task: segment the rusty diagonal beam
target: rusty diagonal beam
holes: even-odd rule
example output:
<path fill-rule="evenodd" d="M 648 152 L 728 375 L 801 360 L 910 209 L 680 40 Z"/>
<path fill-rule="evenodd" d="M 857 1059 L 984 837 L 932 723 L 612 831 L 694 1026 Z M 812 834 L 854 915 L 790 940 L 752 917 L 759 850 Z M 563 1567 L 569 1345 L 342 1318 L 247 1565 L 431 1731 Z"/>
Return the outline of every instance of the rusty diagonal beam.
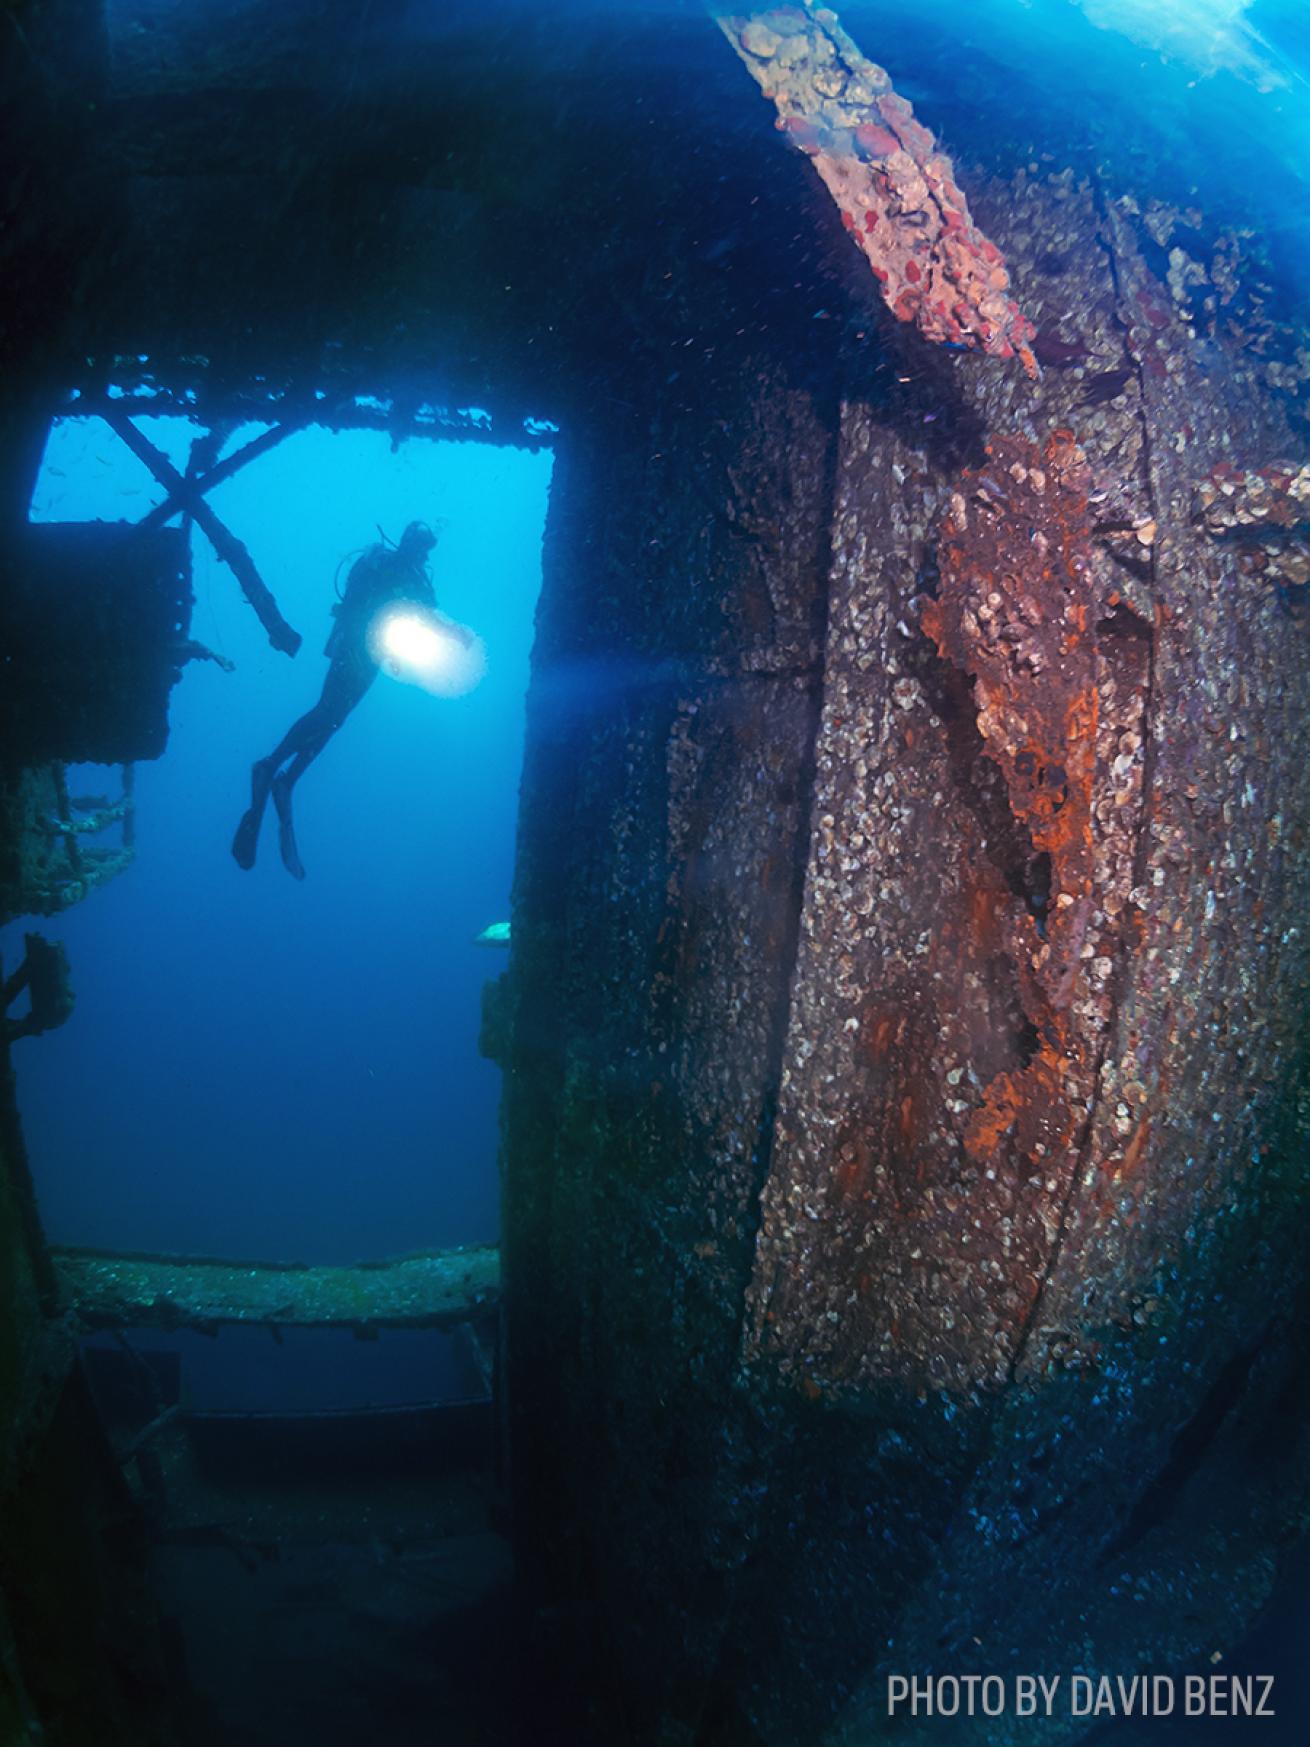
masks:
<path fill-rule="evenodd" d="M 272 427 L 250 441 L 225 459 L 199 474 L 188 474 L 186 483 L 207 496 L 210 492 L 248 464 L 304 428 L 303 424 L 289 423 Z M 187 513 L 187 505 L 178 503 L 171 493 L 163 503 L 155 507 L 135 524 L 137 531 L 146 532 L 163 525 L 176 513 Z"/>
<path fill-rule="evenodd" d="M 202 481 L 189 481 L 177 472 L 163 453 L 141 433 L 127 414 L 117 410 L 105 410 L 101 416 L 168 492 L 173 508 L 169 513 L 182 509 L 193 518 L 209 540 L 219 558 L 229 566 L 275 648 L 294 656 L 303 639 L 284 619 L 271 592 L 263 582 L 245 545 L 225 527 L 204 499 L 203 489 L 213 481 L 212 472 Z"/>

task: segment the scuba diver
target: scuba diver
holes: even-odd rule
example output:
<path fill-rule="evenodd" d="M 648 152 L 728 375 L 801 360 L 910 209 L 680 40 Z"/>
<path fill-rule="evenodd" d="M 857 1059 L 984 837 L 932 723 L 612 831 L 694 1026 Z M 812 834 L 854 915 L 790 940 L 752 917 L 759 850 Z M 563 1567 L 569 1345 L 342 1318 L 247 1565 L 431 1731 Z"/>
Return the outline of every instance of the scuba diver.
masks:
<path fill-rule="evenodd" d="M 380 612 L 393 602 L 411 602 L 426 610 L 435 610 L 435 592 L 425 564 L 438 536 L 424 523 L 415 522 L 406 527 L 397 546 L 379 542 L 367 548 L 350 569 L 343 595 L 332 610 L 336 620 L 324 650 L 331 662 L 317 703 L 294 723 L 271 754 L 252 765 L 250 806 L 238 824 L 231 851 L 240 868 L 249 870 L 254 864 L 261 825 L 270 793 L 277 813 L 281 859 L 290 874 L 301 880 L 306 875 L 296 847 L 291 796 L 296 783 L 372 685 L 379 669 L 369 646 L 369 633 Z"/>

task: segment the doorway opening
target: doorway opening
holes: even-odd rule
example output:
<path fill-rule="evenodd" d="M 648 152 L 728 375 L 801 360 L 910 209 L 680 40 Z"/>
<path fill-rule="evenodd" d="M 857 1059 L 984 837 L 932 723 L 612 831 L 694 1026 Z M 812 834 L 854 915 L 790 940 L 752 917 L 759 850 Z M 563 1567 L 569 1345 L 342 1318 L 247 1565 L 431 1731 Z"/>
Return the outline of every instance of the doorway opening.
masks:
<path fill-rule="evenodd" d="M 81 857 L 86 895 L 64 907 L 52 883 L 42 933 L 66 957 L 74 1005 L 59 1025 L 13 1045 L 19 1106 L 44 1233 L 88 1330 L 83 1365 L 128 1489 L 153 1518 L 160 1589 L 174 1626 L 180 1703 L 194 1706 L 195 1740 L 360 1739 L 382 1697 L 429 1724 L 452 1666 L 427 1641 L 439 1622 L 449 1646 L 508 1589 L 508 1548 L 496 1517 L 492 1445 L 494 1322 L 468 1313 L 494 1300 L 500 1071 L 480 1050 L 486 990 L 505 966 L 526 693 L 552 457 L 543 420 L 517 446 L 491 442 L 472 408 L 453 435 L 307 425 L 261 451 L 205 494 L 303 643 L 289 660 L 194 516 L 165 510 L 171 492 L 108 424 L 73 407 L 52 425 L 29 513 L 35 532 L 154 521 L 183 532 L 193 604 L 180 639 L 163 755 L 125 768 L 62 764 L 47 808 Z M 297 827 L 307 878 L 290 878 L 270 829 L 249 871 L 228 852 L 256 761 L 319 696 L 333 606 L 361 550 L 395 541 L 413 520 L 440 528 L 429 566 L 439 611 L 475 632 L 486 650 L 482 679 L 462 696 L 439 696 L 381 673 L 296 788 Z M 215 468 L 274 429 L 254 422 L 219 429 L 128 401 L 133 429 L 183 480 Z M 26 915 L 0 933 L 7 973 L 23 958 Z M 323 1642 L 334 1642 L 351 1677 L 334 1683 Z M 368 1662 L 381 1630 L 391 1632 L 390 1668 Z"/>

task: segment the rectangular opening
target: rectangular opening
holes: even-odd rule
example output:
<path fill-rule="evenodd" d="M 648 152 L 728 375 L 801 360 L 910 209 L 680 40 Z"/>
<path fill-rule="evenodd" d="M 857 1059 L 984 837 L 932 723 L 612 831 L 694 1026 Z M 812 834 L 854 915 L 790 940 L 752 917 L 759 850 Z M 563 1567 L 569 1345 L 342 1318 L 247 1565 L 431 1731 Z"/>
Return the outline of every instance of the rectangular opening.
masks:
<path fill-rule="evenodd" d="M 293 660 L 276 648 L 205 532 L 180 513 L 154 519 L 188 537 L 194 603 L 172 654 L 181 673 L 168 701 L 166 749 L 133 771 L 134 856 L 123 873 L 40 925 L 66 951 L 76 1005 L 63 1025 L 15 1047 L 17 1082 L 41 1216 L 55 1246 L 333 1264 L 498 1240 L 498 1069 L 478 1053 L 484 985 L 504 968 L 528 670 L 552 452 L 420 434 L 399 442 L 388 429 L 306 427 L 273 444 L 213 487 L 204 500 L 247 554 L 303 645 Z M 252 769 L 320 695 L 334 607 L 362 551 L 396 542 L 412 521 L 440 528 L 428 565 L 440 612 L 474 632 L 486 650 L 482 678 L 460 696 L 441 696 L 380 671 L 295 786 L 295 827 L 304 880 L 281 865 L 275 809 L 269 806 L 254 867 L 243 871 L 228 850 L 250 795 Z M 66 416 L 52 425 L 29 517 L 45 536 L 107 522 L 116 536 L 165 504 L 169 492 L 102 418 Z M 340 1408 L 377 1398 L 422 1400 L 459 1392 L 466 1371 L 446 1331 L 406 1335 L 409 1383 L 347 1332 L 310 1330 L 269 1349 L 259 1367 L 261 1407 L 284 1368 L 304 1404 Z M 133 425 L 181 476 L 200 477 L 271 428 L 148 414 L 131 398 Z M 190 1364 L 194 1406 L 237 1407 L 244 1359 L 218 1357 L 245 1332 L 220 1336 L 212 1358 Z M 70 766 L 67 792 L 119 795 L 118 770 Z M 94 619 L 105 578 L 90 564 L 79 581 L 86 617 Z M 6 971 L 22 960 L 24 918 L 0 935 Z M 386 418 L 386 401 L 362 397 L 358 416 Z M 152 1329 L 153 1349 L 197 1340 Z M 100 648 L 100 679 L 118 657 Z"/>

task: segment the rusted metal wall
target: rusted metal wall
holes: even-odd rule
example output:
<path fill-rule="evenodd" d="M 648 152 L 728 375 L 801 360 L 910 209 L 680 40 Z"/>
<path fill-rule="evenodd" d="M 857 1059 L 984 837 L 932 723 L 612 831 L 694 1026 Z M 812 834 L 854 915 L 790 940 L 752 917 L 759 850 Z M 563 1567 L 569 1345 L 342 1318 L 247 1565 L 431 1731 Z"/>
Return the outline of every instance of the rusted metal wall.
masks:
<path fill-rule="evenodd" d="M 1284 1336 L 1302 1283 L 1304 1136 L 1288 1135 L 1288 1082 L 1305 1014 L 1304 874 L 1292 845 L 1310 802 L 1296 744 L 1307 704 L 1303 623 L 1287 600 L 1242 578 L 1194 521 L 1194 486 L 1223 458 L 1285 452 L 1292 439 L 1242 359 L 1191 340 L 1144 266 L 1126 218 L 1068 183 L 1016 190 L 994 221 L 1028 286 L 1041 287 L 1036 252 L 1060 256 L 1057 295 L 1098 357 L 1092 376 L 1051 371 L 1039 389 L 968 378 L 985 440 L 965 470 L 937 475 L 913 449 L 890 456 L 858 402 L 846 410 L 813 842 L 778 1129 L 752 1290 L 747 1360 L 839 1413 L 920 1398 L 918 1430 L 897 1429 L 891 1463 L 941 1463 L 946 1425 L 960 1440 L 945 1469 L 959 1487 L 910 1596 L 888 1579 L 911 1555 L 914 1487 L 889 1496 L 876 1463 L 859 1472 L 879 1528 L 863 1548 L 877 1593 L 865 1644 L 896 1647 L 851 1684 L 843 1739 L 869 1739 L 888 1672 L 1002 1667 L 1013 1645 L 1033 1667 L 1153 1668 L 1227 1643 L 1269 1584 L 1272 1523 L 1294 1520 L 1302 1491 L 1291 1466 L 1263 1472 L 1249 1448 L 1296 1359 Z M 1099 370 L 1129 370 L 1111 402 L 1084 404 Z M 971 1720 L 960 1738 L 1004 1740 L 1008 1724 Z M 1303 1435 L 1285 1399 L 1279 1436 L 1289 1451 Z M 849 1584 L 862 1557 L 846 1545 L 840 1563 Z"/>
<path fill-rule="evenodd" d="M 725 1421 L 770 1133 L 804 859 L 810 758 L 817 706 L 836 408 L 831 381 L 790 381 L 764 351 L 736 345 L 691 390 L 675 387 L 649 417 L 632 386 L 561 440 L 552 495 L 523 788 L 512 963 L 513 1040 L 506 1086 L 508 1177 L 503 1252 L 518 1311 L 510 1317 L 514 1474 L 521 1549 L 550 1596 L 586 1602 L 621 1593 L 627 1704 L 699 1708 L 743 1512 L 724 1476 L 733 1429 Z M 644 1631 L 684 1572 L 697 1574 L 677 1655 Z"/>
<path fill-rule="evenodd" d="M 1024 175 L 974 202 L 1008 259 L 1050 365 L 1042 381 L 892 339 L 848 350 L 831 424 L 760 374 L 700 416 L 576 433 L 557 479 L 525 787 L 513 966 L 515 1037 L 507 1115 L 509 1292 L 525 1542 L 541 1556 L 547 1594 L 587 1598 L 602 1611 L 635 1740 L 871 1742 L 882 1720 L 884 1674 L 1005 1668 L 1152 1670 L 1229 1645 L 1272 1582 L 1275 1546 L 1302 1510 L 1297 1323 L 1304 1295 L 1306 1133 L 1297 1116 L 1305 1009 L 1306 621 L 1296 597 L 1253 580 L 1196 517 L 1195 487 L 1223 460 L 1248 469 L 1298 450 L 1248 351 L 1194 319 L 1148 267 L 1135 214 L 1094 186 Z M 1001 1743 L 1018 1724 L 969 1719 L 958 1738 Z M 822 649 L 788 629 L 822 623 Z"/>

